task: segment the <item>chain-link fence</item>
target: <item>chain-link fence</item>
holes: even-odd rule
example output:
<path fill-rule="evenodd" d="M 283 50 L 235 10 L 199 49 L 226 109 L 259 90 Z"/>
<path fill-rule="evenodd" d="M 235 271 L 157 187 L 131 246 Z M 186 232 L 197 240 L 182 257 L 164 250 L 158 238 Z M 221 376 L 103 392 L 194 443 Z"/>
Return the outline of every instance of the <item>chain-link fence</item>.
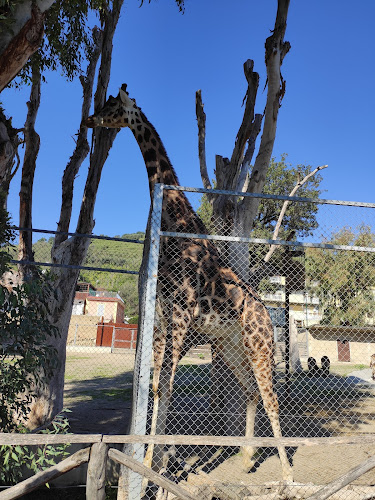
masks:
<path fill-rule="evenodd" d="M 73 306 L 68 331 L 65 379 L 64 406 L 69 409 L 70 431 L 77 433 L 126 433 L 131 409 L 133 370 L 138 328 L 138 275 L 143 253 L 144 233 L 139 232 L 115 237 L 92 235 L 65 234 L 62 236 L 89 239 L 90 243 L 86 257 L 79 269 L 79 278 L 73 299 Z M 65 268 L 67 272 L 74 266 L 65 266 L 51 259 L 51 251 L 56 234 L 61 237 L 61 233 L 39 229 L 33 229 L 33 250 L 35 263 L 44 273 L 51 272 L 53 284 L 53 270 Z M 17 262 L 17 249 L 18 237 L 15 237 L 14 246 L 9 249 L 15 266 Z"/>
<path fill-rule="evenodd" d="M 218 192 L 161 186 L 155 189 L 147 277 L 142 287 L 143 321 L 138 328 L 138 272 L 142 256 L 144 236 L 140 234 L 114 238 L 92 237 L 87 258 L 83 264 L 75 296 L 68 337 L 65 385 L 65 406 L 71 408 L 72 432 L 119 434 L 127 432 L 131 407 L 135 408 L 131 429 L 133 434 L 270 437 L 276 435 L 279 423 L 282 437 L 335 439 L 317 446 L 292 445 L 285 450 L 297 484 L 286 495 L 303 498 L 313 494 L 319 485 L 332 481 L 373 454 L 375 430 L 375 368 L 370 359 L 375 352 L 375 249 L 374 204 L 291 199 L 279 232 L 275 233 L 277 218 L 286 197 L 260 196 L 260 209 L 251 238 L 247 238 L 214 216 L 208 196 L 225 196 Z M 199 492 L 197 498 L 230 498 L 259 498 L 275 491 L 269 484 L 290 474 L 282 451 L 268 445 L 253 451 L 245 447 L 179 444 L 173 447 L 135 445 L 131 451 L 132 455 L 176 481 L 186 481 Z M 358 479 L 352 489 L 338 494 L 337 498 L 371 498 L 369 486 L 375 484 L 375 475 L 373 470 Z M 34 260 L 47 269 L 53 239 L 40 239 L 34 229 Z M 152 497 L 154 488 L 132 473 L 129 477 L 129 498 Z M 352 435 L 354 444 L 340 444 L 338 439 Z M 233 205 L 244 197 L 232 194 L 229 199 Z M 206 227 L 197 220 L 193 208 L 201 215 Z M 186 204 L 177 210 L 173 203 Z M 189 204 L 182 191 L 188 192 Z M 137 336 L 139 345 L 135 359 Z"/>
<path fill-rule="evenodd" d="M 228 491 L 233 491 L 233 498 L 254 498 L 266 493 L 263 487 L 246 489 L 242 486 L 292 478 L 285 456 L 293 467 L 293 479 L 301 484 L 314 483 L 310 488 L 302 486 L 288 493 L 305 495 L 360 463 L 373 453 L 375 430 L 375 382 L 370 364 L 375 348 L 375 251 L 374 204 L 368 204 L 290 199 L 282 230 L 275 236 L 276 220 L 286 197 L 261 197 L 262 218 L 256 220 L 252 239 L 228 231 L 201 198 L 203 190 L 165 187 L 155 191 L 147 285 L 145 289 L 143 333 L 135 370 L 137 392 L 134 402 L 136 410 L 132 430 L 135 434 L 214 435 L 278 436 L 279 422 L 282 436 L 305 438 L 357 436 L 361 442 L 350 446 L 339 445 L 337 440 L 327 446 L 304 446 L 274 449 L 269 447 L 259 449 L 180 445 L 170 448 L 150 445 L 147 449 L 145 463 L 188 482 L 215 485 L 217 498 L 230 498 Z M 373 471 L 361 477 L 351 493 L 341 492 L 341 498 L 368 498 L 369 492 L 361 488 L 375 483 Z M 137 498 L 141 491 L 152 494 L 132 476 L 130 498 Z M 152 344 L 154 349 L 152 385 L 154 394 L 148 395 Z M 207 224 L 205 229 L 198 221 L 192 208 L 196 207 Z M 144 448 L 140 446 L 132 450 L 139 460 L 143 460 Z M 208 473 L 207 481 L 194 477 L 193 472 Z M 238 203 L 239 197 L 231 194 L 231 203 Z M 189 191 L 189 204 L 183 193 Z M 211 196 L 224 195 L 205 192 Z"/>

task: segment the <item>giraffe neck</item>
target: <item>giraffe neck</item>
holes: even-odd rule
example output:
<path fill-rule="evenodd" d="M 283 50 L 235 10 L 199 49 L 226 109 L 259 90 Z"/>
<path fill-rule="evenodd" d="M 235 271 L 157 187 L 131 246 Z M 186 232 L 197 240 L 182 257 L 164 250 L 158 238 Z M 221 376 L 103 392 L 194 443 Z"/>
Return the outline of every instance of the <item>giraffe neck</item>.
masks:
<path fill-rule="evenodd" d="M 175 171 L 169 159 L 163 144 L 157 132 L 154 127 L 147 119 L 143 112 L 139 111 L 138 117 L 130 120 L 129 126 L 138 144 L 145 162 L 148 176 L 151 199 L 153 199 L 153 192 L 156 183 L 160 183 L 179 186 L 180 185 Z M 166 191 L 164 197 L 166 204 L 163 209 L 162 222 L 162 226 L 163 230 L 177 231 L 195 233 L 205 233 L 206 230 L 203 223 L 193 209 L 190 203 L 183 192 L 177 191 Z"/>
<path fill-rule="evenodd" d="M 147 119 L 143 112 L 140 110 L 139 119 L 131 120 L 129 126 L 138 144 L 145 162 L 149 181 L 150 194 L 153 195 L 154 187 L 156 183 L 162 183 L 170 185 L 180 185 L 175 171 L 169 159 L 163 144 L 157 132 L 152 124 Z"/>

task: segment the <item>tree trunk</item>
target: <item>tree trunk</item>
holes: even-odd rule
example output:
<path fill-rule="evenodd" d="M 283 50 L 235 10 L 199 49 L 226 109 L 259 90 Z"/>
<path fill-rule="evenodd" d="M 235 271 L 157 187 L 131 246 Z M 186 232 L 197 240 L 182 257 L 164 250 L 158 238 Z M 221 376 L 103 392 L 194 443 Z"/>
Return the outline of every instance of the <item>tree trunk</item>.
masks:
<path fill-rule="evenodd" d="M 96 66 L 101 55 L 101 61 L 98 82 L 94 102 L 94 109 L 102 107 L 106 98 L 106 92 L 109 80 L 112 54 L 112 43 L 123 0 L 115 0 L 112 10 L 106 9 L 102 14 L 103 28 L 102 32 L 96 28 L 93 33 L 95 44 L 85 78 L 80 78 L 83 89 L 82 119 L 77 137 L 76 148 L 65 170 L 62 184 L 62 202 L 58 230 L 67 232 L 71 219 L 74 180 L 82 163 L 89 151 L 87 136 L 87 129 L 83 124 L 88 116 L 92 97 Z M 59 366 L 54 375 L 38 393 L 38 398 L 33 401 L 28 426 L 32 428 L 42 426 L 63 409 L 63 396 L 66 353 L 66 345 L 76 285 L 79 275 L 79 270 L 71 268 L 58 268 L 53 268 L 52 277 L 55 296 L 51 297 L 49 305 L 49 316 L 51 324 L 57 327 L 60 337 L 47 339 L 49 343 L 58 350 Z M 118 131 L 117 129 L 101 129 L 94 132 L 95 141 L 90 158 L 90 164 L 76 230 L 80 234 L 91 234 L 94 226 L 94 208 L 102 170 Z M 69 237 L 65 234 L 56 235 L 51 254 L 52 264 L 72 266 L 80 266 L 86 256 L 91 239 L 77 236 Z M 27 228 L 31 228 L 32 188 L 35 167 L 36 155 L 34 150 L 34 165 L 24 169 L 22 181 L 21 198 L 22 224 Z M 27 274 L 28 262 L 33 261 L 31 231 L 24 231 L 21 238 L 20 255 L 26 261 L 22 268 L 22 273 Z M 26 135 L 27 143 L 31 141 L 31 135 Z"/>
<path fill-rule="evenodd" d="M 255 142 L 261 128 L 262 116 L 254 112 L 259 80 L 259 75 L 253 71 L 254 61 L 248 60 L 244 65 L 244 71 L 248 86 L 245 98 L 245 109 L 243 119 L 237 135 L 231 159 L 224 158 L 220 156 L 216 157 L 216 172 L 217 189 L 253 193 L 261 193 L 264 186 L 275 140 L 278 111 L 285 92 L 285 82 L 281 75 L 281 66 L 284 58 L 290 48 L 289 42 L 284 42 L 284 38 L 289 4 L 289 0 L 278 0 L 278 7 L 274 29 L 271 36 L 266 40 L 265 49 L 265 55 L 267 74 L 267 97 L 262 135 L 258 153 L 249 180 L 247 181 L 249 169 L 255 148 Z M 240 200 L 226 196 L 208 196 L 213 206 L 212 222 L 217 231 L 224 235 L 241 236 L 248 237 L 253 227 L 259 204 L 259 198 L 246 197 Z M 223 257 L 238 275 L 247 282 L 250 277 L 248 244 L 228 243 L 221 246 Z M 204 148 L 201 144 L 204 138 L 204 123 L 200 92 L 197 96 L 197 112 L 199 135 L 199 154 L 203 184 L 207 187 L 211 187 L 204 166 Z"/>
<path fill-rule="evenodd" d="M 0 92 L 7 86 L 23 67 L 29 58 L 39 47 L 42 41 L 44 32 L 44 12 L 53 4 L 55 0 L 38 0 L 34 2 L 28 0 L 21 3 L 16 9 L 12 18 L 13 22 L 9 30 L 4 30 L 0 37 Z"/>
<path fill-rule="evenodd" d="M 28 110 L 27 118 L 25 124 L 25 143 L 26 145 L 22 171 L 20 198 L 20 202 L 19 223 L 21 228 L 32 228 L 32 204 L 33 184 L 37 158 L 40 146 L 40 138 L 35 129 L 35 123 L 40 104 L 41 82 L 41 74 L 38 66 L 32 67 L 32 82 L 30 98 L 27 104 Z M 18 256 L 19 260 L 33 261 L 32 240 L 32 235 L 31 231 L 21 231 L 20 236 Z M 22 280 L 32 277 L 33 268 L 27 265 L 21 265 L 19 269 Z"/>
<path fill-rule="evenodd" d="M 51 421 L 64 407 L 63 402 L 64 381 L 66 357 L 66 344 L 76 284 L 79 274 L 79 270 L 73 270 L 61 269 L 58 273 L 54 273 L 54 278 L 53 284 L 57 297 L 51 297 L 51 301 L 48 305 L 50 310 L 49 319 L 50 323 L 56 327 L 60 335 L 56 337 L 52 337 L 48 339 L 48 344 L 57 350 L 59 363 L 52 378 L 43 386 L 38 389 L 37 395 L 36 399 L 32 402 L 27 424 L 28 428 L 32 429 L 40 427 Z M 81 256 L 85 248 L 78 250 L 77 254 Z"/>
<path fill-rule="evenodd" d="M 10 182 L 18 170 L 20 164 L 20 160 L 18 154 L 18 147 L 22 142 L 18 136 L 19 131 L 12 126 L 10 118 L 8 120 L 0 106 L 0 193 L 4 198 L 3 203 L 5 210 L 7 206 L 7 198 L 9 191 Z"/>

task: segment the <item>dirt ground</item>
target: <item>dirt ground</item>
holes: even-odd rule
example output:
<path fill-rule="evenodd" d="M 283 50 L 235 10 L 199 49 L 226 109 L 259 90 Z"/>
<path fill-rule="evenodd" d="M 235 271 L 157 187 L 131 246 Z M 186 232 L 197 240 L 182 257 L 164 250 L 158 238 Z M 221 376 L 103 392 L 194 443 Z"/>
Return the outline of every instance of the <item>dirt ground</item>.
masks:
<path fill-rule="evenodd" d="M 284 436 L 371 435 L 375 435 L 375 385 L 363 384 L 357 379 L 349 387 L 357 394 L 356 399 L 352 400 L 353 392 L 347 392 L 344 386 L 338 399 L 333 398 L 331 389 L 336 380 L 334 375 L 329 377 L 329 382 L 318 380 L 307 380 L 306 384 L 320 384 L 320 392 L 308 395 L 300 393 L 307 386 L 297 386 L 292 394 L 292 401 L 284 402 L 279 397 L 281 406 L 287 405 L 287 415 L 282 422 Z M 81 377 L 68 377 L 65 389 L 65 405 L 73 411 L 69 416 L 72 432 L 82 433 L 122 434 L 127 432 L 131 406 L 131 394 L 132 372 L 131 359 L 128 368 L 122 357 L 115 362 L 113 355 L 106 355 L 102 362 L 106 372 L 91 378 L 89 367 Z M 288 453 L 292 461 L 295 481 L 302 483 L 324 484 L 333 480 L 374 455 L 374 444 L 363 445 L 301 446 L 297 449 L 289 449 Z M 235 449 L 230 452 L 211 448 L 204 460 L 205 465 L 200 462 L 200 470 L 216 480 L 247 485 L 256 485 L 281 480 L 281 468 L 277 453 L 272 449 L 264 449 L 254 469 L 249 474 L 242 470 L 240 450 Z M 355 484 L 368 485 L 375 485 L 375 468 L 357 480 Z M 75 374 L 83 365 L 82 355 L 71 358 L 69 370 Z M 181 447 L 178 451 L 181 457 L 194 464 L 194 459 Z M 302 406 L 304 410 L 304 420 L 296 417 Z M 207 363 L 207 360 L 193 359 L 186 362 Z M 311 414 L 308 429 L 306 425 L 306 417 Z M 121 369 L 116 368 L 117 362 Z M 92 364 L 90 358 L 88 367 Z M 341 382 L 343 377 L 337 377 Z"/>

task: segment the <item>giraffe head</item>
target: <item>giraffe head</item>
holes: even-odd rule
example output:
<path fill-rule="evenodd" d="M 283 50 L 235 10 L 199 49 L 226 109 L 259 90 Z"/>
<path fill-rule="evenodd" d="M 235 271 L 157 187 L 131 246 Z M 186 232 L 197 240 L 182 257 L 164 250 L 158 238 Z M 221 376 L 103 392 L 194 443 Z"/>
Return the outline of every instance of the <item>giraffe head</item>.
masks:
<path fill-rule="evenodd" d="M 116 128 L 127 127 L 136 123 L 139 118 L 140 110 L 136 104 L 135 100 L 130 98 L 126 89 L 126 84 L 123 84 L 119 91 L 119 93 L 117 97 L 110 96 L 102 109 L 98 112 L 88 117 L 85 123 L 87 127 L 93 128 L 98 127 Z"/>

